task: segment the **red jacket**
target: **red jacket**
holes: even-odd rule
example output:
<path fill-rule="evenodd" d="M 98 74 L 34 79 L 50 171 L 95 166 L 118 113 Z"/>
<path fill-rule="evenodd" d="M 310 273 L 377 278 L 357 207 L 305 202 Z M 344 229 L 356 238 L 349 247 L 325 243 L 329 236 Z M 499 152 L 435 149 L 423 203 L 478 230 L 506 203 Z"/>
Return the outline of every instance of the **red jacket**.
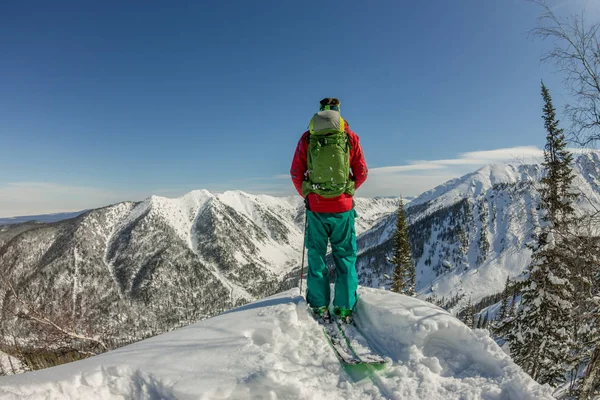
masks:
<path fill-rule="evenodd" d="M 355 183 L 355 188 L 358 189 L 367 179 L 368 170 L 358 136 L 350 129 L 346 122 L 345 130 L 349 137 L 351 148 L 350 156 L 351 178 Z M 321 213 L 334 213 L 345 212 L 351 210 L 353 206 L 352 196 L 345 194 L 332 198 L 325 198 L 315 193 L 310 193 L 308 196 L 309 207 L 311 211 Z M 292 180 L 297 191 L 302 197 L 302 183 L 307 175 L 307 156 L 309 131 L 305 131 L 298 143 L 292 163 L 290 171 Z"/>

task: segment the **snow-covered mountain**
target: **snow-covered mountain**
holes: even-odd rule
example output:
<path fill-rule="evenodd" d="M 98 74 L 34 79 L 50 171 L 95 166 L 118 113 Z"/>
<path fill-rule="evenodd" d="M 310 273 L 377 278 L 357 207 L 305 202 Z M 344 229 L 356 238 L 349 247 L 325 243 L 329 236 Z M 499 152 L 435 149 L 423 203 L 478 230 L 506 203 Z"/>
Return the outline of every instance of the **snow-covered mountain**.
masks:
<path fill-rule="evenodd" d="M 196 321 L 296 285 L 303 242 L 304 208 L 301 197 L 279 198 L 268 196 L 257 196 L 238 191 L 215 194 L 205 191 L 194 191 L 176 199 L 153 196 L 140 203 L 126 202 L 87 212 L 75 218 L 50 224 L 32 223 L 0 226 L 0 273 L 12 281 L 23 298 L 54 319 L 78 331 L 116 340 L 133 340 Z M 0 284 L 1 326 L 25 342 L 43 344 L 42 333 L 32 329 L 29 323 L 16 323 L 14 316 L 5 310 L 14 309 L 15 300 L 6 286 Z M 356 199 L 356 208 L 362 216 L 356 224 L 359 233 L 369 229 L 382 217 L 396 210 L 397 199 Z"/>
<path fill-rule="evenodd" d="M 51 224 L 30 223 L 0 226 L 0 273 L 14 282 L 22 295 L 43 311 L 81 332 L 121 341 L 134 340 L 181 326 L 297 285 L 303 237 L 304 211 L 300 197 L 281 198 L 252 195 L 237 191 L 215 194 L 205 191 L 195 191 L 175 199 L 154 196 L 139 203 L 126 202 L 87 212 L 75 218 Z M 539 223 L 537 183 L 543 171 L 539 165 L 492 165 L 446 183 L 412 200 L 407 206 L 411 244 L 417 267 L 417 288 L 422 299 L 432 299 L 456 313 L 471 299 L 474 304 L 485 297 L 502 291 L 507 275 L 512 278 L 520 274 L 529 262 L 530 253 L 526 246 Z M 384 277 L 393 271 L 386 257 L 391 254 L 398 199 L 372 199 L 356 198 L 359 257 L 357 265 L 361 285 L 376 288 L 389 284 Z M 600 156 L 593 152 L 578 157 L 573 164 L 577 187 L 582 191 L 577 210 L 600 208 Z M 15 303 L 7 288 L 0 285 L 0 321 L 5 331 L 29 344 L 43 346 L 45 337 L 28 323 L 16 323 L 9 311 Z"/>
<path fill-rule="evenodd" d="M 329 346 L 319 326 L 309 315 L 296 288 L 181 329 L 81 361 L 26 374 L 0 378 L 0 400 L 69 398 L 91 400 L 134 399 L 353 399 L 512 399 L 529 400 L 552 399 L 550 388 L 536 383 L 509 359 L 484 331 L 470 329 L 443 310 L 423 301 L 375 289 L 359 288 L 360 301 L 356 319 L 363 333 L 388 360 L 385 368 L 367 375 L 359 370 L 342 367 Z"/>
<path fill-rule="evenodd" d="M 429 298 L 445 304 L 457 312 L 470 299 L 475 303 L 486 296 L 502 292 L 507 276 L 513 278 L 520 274 L 528 264 L 531 254 L 524 244 L 530 241 L 540 222 L 538 189 L 543 170 L 540 165 L 505 165 L 488 165 L 475 172 L 445 183 L 411 201 L 407 206 L 407 213 L 412 253 L 417 265 L 417 287 L 421 298 Z M 390 215 L 359 238 L 359 248 L 363 250 L 357 262 L 361 284 L 374 287 L 385 285 L 384 273 L 391 276 L 392 268 L 385 260 L 392 248 L 392 235 L 395 228 L 395 215 Z M 581 192 L 576 205 L 578 213 L 600 208 L 600 153 L 593 152 L 578 156 L 573 165 L 575 188 Z"/>

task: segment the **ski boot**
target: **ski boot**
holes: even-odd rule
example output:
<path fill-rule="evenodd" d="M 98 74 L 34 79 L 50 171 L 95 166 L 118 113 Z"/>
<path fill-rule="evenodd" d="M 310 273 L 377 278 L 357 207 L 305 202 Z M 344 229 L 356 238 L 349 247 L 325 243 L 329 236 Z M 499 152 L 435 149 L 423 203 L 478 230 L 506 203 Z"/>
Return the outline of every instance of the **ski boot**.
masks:
<path fill-rule="evenodd" d="M 316 307 L 312 308 L 312 310 L 317 319 L 321 319 L 324 323 L 331 323 L 331 316 L 329 312 L 328 307 L 324 306 L 320 307 Z"/>
<path fill-rule="evenodd" d="M 341 307 L 335 307 L 334 310 L 335 315 L 344 323 L 348 324 L 352 324 L 353 322 L 353 311 L 349 309 Z"/>

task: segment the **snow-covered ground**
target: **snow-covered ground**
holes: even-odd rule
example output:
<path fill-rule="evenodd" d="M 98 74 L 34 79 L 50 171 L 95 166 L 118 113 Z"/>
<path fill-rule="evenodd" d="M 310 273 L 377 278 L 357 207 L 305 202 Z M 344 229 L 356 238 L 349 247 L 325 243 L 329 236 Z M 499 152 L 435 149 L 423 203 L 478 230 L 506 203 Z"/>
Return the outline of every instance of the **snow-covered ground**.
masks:
<path fill-rule="evenodd" d="M 375 373 L 374 379 L 359 375 L 342 367 L 331 350 L 319 326 L 306 312 L 306 304 L 294 289 L 231 311 L 193 325 L 85 360 L 35 372 L 0 378 L 0 399 L 262 399 L 509 399 L 551 399 L 551 390 L 536 383 L 511 361 L 484 331 L 473 331 L 441 309 L 423 301 L 376 289 L 360 288 L 360 300 L 357 312 L 357 322 L 365 335 L 388 358 L 388 365 Z"/>

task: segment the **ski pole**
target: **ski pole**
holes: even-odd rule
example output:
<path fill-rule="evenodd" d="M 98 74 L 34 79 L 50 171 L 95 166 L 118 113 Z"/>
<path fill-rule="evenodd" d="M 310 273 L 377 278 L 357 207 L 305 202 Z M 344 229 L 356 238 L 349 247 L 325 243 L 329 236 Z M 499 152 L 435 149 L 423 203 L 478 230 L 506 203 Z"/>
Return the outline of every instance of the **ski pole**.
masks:
<path fill-rule="evenodd" d="M 307 210 L 305 210 L 305 220 L 303 237 L 303 243 L 302 258 L 300 276 L 300 294 L 302 297 L 302 280 L 304 264 L 305 253 L 306 243 L 306 234 L 307 228 L 306 230 L 307 222 Z"/>

